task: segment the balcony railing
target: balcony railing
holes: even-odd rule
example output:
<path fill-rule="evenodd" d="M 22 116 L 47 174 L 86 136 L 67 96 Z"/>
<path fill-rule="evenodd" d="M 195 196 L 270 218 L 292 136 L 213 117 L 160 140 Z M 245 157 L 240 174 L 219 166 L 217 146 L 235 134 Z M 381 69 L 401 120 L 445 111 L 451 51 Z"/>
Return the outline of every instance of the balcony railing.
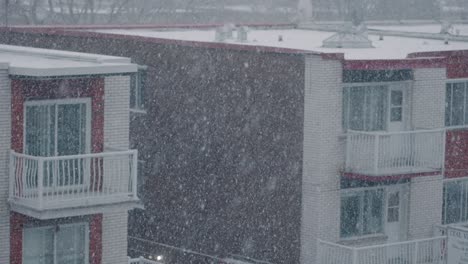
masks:
<path fill-rule="evenodd" d="M 446 129 L 437 129 L 435 130 L 427 130 L 396 132 L 371 132 L 349 131 L 347 136 L 346 151 L 346 172 L 373 176 L 440 171 L 444 165 L 445 141 Z"/>
<path fill-rule="evenodd" d="M 325 264 L 382 264 L 386 263 L 397 264 L 446 264 L 446 250 L 447 238 L 444 236 L 432 238 L 386 244 L 363 247 L 349 247 L 334 243 L 327 242 L 319 240 L 318 247 L 318 263 Z"/>
<path fill-rule="evenodd" d="M 143 257 L 136 258 L 132 258 L 128 257 L 128 264 L 163 264 L 160 262 L 156 261 L 147 259 Z"/>
<path fill-rule="evenodd" d="M 40 157 L 16 153 L 12 151 L 10 157 L 10 203 L 14 205 L 28 208 L 35 211 L 64 209 L 69 208 L 95 206 L 134 201 L 138 201 L 137 190 L 137 150 L 79 155 L 70 156 Z"/>

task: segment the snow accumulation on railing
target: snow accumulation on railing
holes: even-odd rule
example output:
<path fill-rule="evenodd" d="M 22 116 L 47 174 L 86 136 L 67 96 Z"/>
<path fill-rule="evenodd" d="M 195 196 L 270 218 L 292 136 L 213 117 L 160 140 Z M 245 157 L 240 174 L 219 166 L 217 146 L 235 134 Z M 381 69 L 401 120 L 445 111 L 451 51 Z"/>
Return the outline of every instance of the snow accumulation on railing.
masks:
<path fill-rule="evenodd" d="M 446 253 L 447 237 L 443 236 L 430 238 L 371 246 L 361 247 L 351 247 L 319 240 L 318 264 L 339 264 L 343 263 L 350 264 L 371 264 L 394 263 L 417 264 L 444 264 L 446 259 Z"/>
<path fill-rule="evenodd" d="M 63 208 L 96 205 L 133 200 L 138 200 L 137 193 L 137 151 L 132 149 L 127 151 L 111 152 L 67 156 L 45 157 L 40 157 L 22 154 L 12 151 L 10 155 L 10 201 L 34 208 L 38 210 L 59 209 Z"/>
<path fill-rule="evenodd" d="M 128 257 L 128 264 L 163 264 L 163 263 L 151 260 L 145 258 L 140 256 L 139 258 L 132 258 Z"/>
<path fill-rule="evenodd" d="M 391 132 L 379 131 L 351 131 L 350 129 L 346 135 L 346 172 L 367 175 L 375 175 L 375 176 L 396 174 L 434 172 L 441 171 L 444 167 L 445 158 L 446 138 L 448 132 L 456 130 L 463 130 L 468 129 L 468 127 L 464 126 L 462 127 L 452 127 L 432 129 Z"/>

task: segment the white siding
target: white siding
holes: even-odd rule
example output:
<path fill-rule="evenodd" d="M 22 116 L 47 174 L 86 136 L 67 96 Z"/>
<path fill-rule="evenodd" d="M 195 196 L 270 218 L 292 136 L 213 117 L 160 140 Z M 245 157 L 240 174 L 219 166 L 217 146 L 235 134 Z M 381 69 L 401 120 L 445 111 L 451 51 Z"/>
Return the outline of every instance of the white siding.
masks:
<path fill-rule="evenodd" d="M 413 116 L 412 114 L 413 128 L 416 129 L 422 129 L 439 128 L 444 127 L 445 113 L 446 81 L 446 68 L 435 68 L 433 69 L 414 69 L 414 76 L 415 80 L 413 86 L 412 103 L 412 108 Z"/>
<path fill-rule="evenodd" d="M 316 255 L 317 239 L 322 239 L 330 241 L 337 241 L 339 234 L 340 198 L 339 194 L 340 170 L 344 161 L 344 154 L 343 142 L 339 139 L 342 132 L 342 66 L 340 61 L 334 60 L 324 60 L 319 56 L 306 56 L 305 71 L 304 125 L 303 176 L 302 197 L 301 250 L 301 264 L 312 263 Z"/>
<path fill-rule="evenodd" d="M 123 212 L 111 213 L 107 213 L 103 214 L 103 251 L 102 264 L 128 264 L 127 253 L 127 231 L 128 215 L 127 210 Z"/>
<path fill-rule="evenodd" d="M 414 74 L 413 97 L 412 95 L 413 129 L 422 129 L 441 128 L 445 126 L 445 108 L 446 86 L 446 68 L 429 68 L 427 69 L 415 69 Z M 408 238 L 413 239 L 424 238 L 432 235 L 433 225 L 441 223 L 442 216 L 443 188 L 443 176 L 434 176 L 432 177 L 421 177 L 412 179 L 410 185 L 409 225 Z"/>
<path fill-rule="evenodd" d="M 442 215 L 443 193 L 443 176 L 433 176 L 431 177 L 420 177 L 412 179 L 410 186 L 409 227 L 409 234 L 408 238 L 411 239 L 427 238 L 433 235 L 433 229 L 435 224 L 441 224 Z"/>
<path fill-rule="evenodd" d="M 129 98 L 130 76 L 112 76 L 105 79 L 104 132 L 104 137 L 105 147 L 116 149 L 129 149 Z M 128 211 L 103 214 L 103 249 L 102 264 L 125 264 L 128 262 L 127 257 L 127 231 Z"/>
<path fill-rule="evenodd" d="M 9 263 L 9 254 L 10 222 L 8 202 L 9 170 L 9 152 L 11 141 L 11 91 L 8 71 L 4 69 L 0 66 L 0 263 Z"/>

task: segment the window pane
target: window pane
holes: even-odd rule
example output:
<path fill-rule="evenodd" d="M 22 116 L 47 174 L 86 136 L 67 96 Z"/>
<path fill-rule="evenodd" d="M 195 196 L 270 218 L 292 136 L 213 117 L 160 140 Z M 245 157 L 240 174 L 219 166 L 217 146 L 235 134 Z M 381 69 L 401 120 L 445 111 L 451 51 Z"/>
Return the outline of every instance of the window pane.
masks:
<path fill-rule="evenodd" d="M 359 219 L 360 209 L 361 208 L 360 203 L 360 197 L 356 195 L 354 196 L 345 196 L 341 198 L 341 216 L 340 223 L 341 237 L 349 237 L 356 236 L 360 235 Z"/>
<path fill-rule="evenodd" d="M 26 119 L 25 130 L 26 150 L 26 154 L 36 156 L 42 156 L 47 157 L 55 155 L 55 105 L 42 105 L 40 106 L 26 106 Z"/>
<path fill-rule="evenodd" d="M 392 108 L 391 111 L 391 122 L 401 122 L 402 120 L 402 108 L 400 107 L 396 108 Z"/>
<path fill-rule="evenodd" d="M 344 130 L 345 128 L 345 130 L 349 128 L 348 125 L 349 119 L 348 121 L 349 111 L 349 90 L 348 88 L 344 88 L 343 93 L 343 108 L 342 125 Z"/>
<path fill-rule="evenodd" d="M 374 190 L 372 191 L 365 191 L 364 206 L 364 234 L 370 234 L 383 233 L 383 190 Z"/>
<path fill-rule="evenodd" d="M 392 90 L 394 91 L 391 91 L 391 102 L 392 106 L 402 106 L 403 104 L 403 91 L 396 90 Z"/>
<path fill-rule="evenodd" d="M 394 192 L 396 193 L 390 193 L 389 195 L 388 202 L 388 206 L 391 207 L 399 206 L 399 192 Z"/>
<path fill-rule="evenodd" d="M 25 228 L 23 236 L 23 257 L 22 255 L 23 264 L 53 264 L 53 254 L 54 250 L 53 235 L 54 237 L 53 229 L 35 228 Z"/>
<path fill-rule="evenodd" d="M 350 129 L 355 130 L 364 130 L 364 120 L 365 88 L 363 87 L 353 87 L 352 89 L 351 87 L 350 102 L 349 127 Z"/>
<path fill-rule="evenodd" d="M 132 108 L 136 108 L 136 104 L 137 92 L 136 93 L 138 80 L 137 74 L 133 74 L 132 76 L 131 74 L 131 81 L 130 79 L 131 84 L 130 89 L 130 107 Z"/>
<path fill-rule="evenodd" d="M 395 208 L 390 208 L 388 209 L 387 222 L 391 223 L 392 222 L 398 222 L 399 220 L 399 208 L 397 207 Z"/>
<path fill-rule="evenodd" d="M 463 125 L 464 123 L 464 115 L 465 91 L 465 87 L 464 83 L 455 83 L 457 84 L 453 84 L 452 102 L 451 111 L 451 125 L 454 126 L 459 125 Z"/>
<path fill-rule="evenodd" d="M 379 130 L 384 130 L 386 126 L 387 90 L 386 86 L 374 86 L 370 87 L 354 87 L 347 89 L 345 93 L 344 106 L 345 106 L 344 113 L 347 124 L 347 128 L 354 130 L 374 131 Z"/>
<path fill-rule="evenodd" d="M 132 75 L 131 77 L 130 98 L 130 108 L 137 109 L 144 109 L 145 97 L 145 91 L 147 74 L 145 69 L 139 69 L 137 73 Z"/>
<path fill-rule="evenodd" d="M 369 118 L 366 119 L 366 125 L 365 130 L 370 131 L 384 130 L 386 126 L 386 122 L 387 118 L 386 116 L 387 100 L 387 88 L 384 86 L 380 86 L 376 87 L 367 87 L 368 89 L 366 104 L 366 114 Z"/>
<path fill-rule="evenodd" d="M 447 84 L 446 87 L 446 100 L 445 119 L 445 124 L 446 126 L 450 126 L 451 124 L 451 110 L 452 86 L 451 84 Z"/>
<path fill-rule="evenodd" d="M 76 225 L 72 226 L 61 226 L 56 236 L 57 238 L 57 264 L 85 264 L 86 256 L 86 250 L 85 246 L 86 242 L 86 229 L 84 225 Z"/>
<path fill-rule="evenodd" d="M 82 154 L 85 152 L 86 140 L 86 104 L 64 104 L 62 105 L 58 105 L 58 110 L 57 125 L 58 129 L 57 136 L 57 151 L 59 156 L 67 155 L 71 155 Z"/>
<path fill-rule="evenodd" d="M 443 220 L 444 224 L 456 223 L 461 221 L 461 208 L 462 204 L 461 203 L 461 185 L 457 182 L 451 182 L 445 183 L 444 190 L 444 213 Z"/>

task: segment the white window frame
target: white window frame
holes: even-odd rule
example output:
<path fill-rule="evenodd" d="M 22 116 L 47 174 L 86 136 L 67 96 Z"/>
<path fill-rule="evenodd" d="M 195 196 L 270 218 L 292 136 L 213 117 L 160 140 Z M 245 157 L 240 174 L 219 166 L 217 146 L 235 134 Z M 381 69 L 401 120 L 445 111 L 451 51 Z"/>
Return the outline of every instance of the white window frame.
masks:
<path fill-rule="evenodd" d="M 468 98 L 468 79 L 452 79 L 448 81 L 447 80 L 446 85 L 451 85 L 451 94 L 452 94 L 450 102 L 447 102 L 447 91 L 445 94 L 445 111 L 444 109 L 445 114 L 444 116 L 445 122 L 445 126 L 447 127 L 451 127 L 464 126 L 468 125 L 467 115 L 468 109 L 467 96 Z M 464 84 L 464 97 L 463 120 L 463 124 L 459 125 L 453 125 L 452 123 L 453 115 L 452 117 L 453 99 L 453 85 L 455 84 Z M 447 115 L 448 105 L 446 104 L 450 104 L 450 112 L 448 120 L 449 120 L 447 125 Z"/>
<path fill-rule="evenodd" d="M 395 81 L 393 82 L 374 82 L 352 83 L 347 83 L 343 85 L 343 91 L 342 95 L 344 96 L 344 91 L 347 89 L 359 87 L 373 87 L 384 86 L 387 90 L 386 94 L 387 98 L 386 104 L 386 113 L 384 129 L 379 131 L 387 131 L 391 122 L 391 95 L 392 87 L 402 86 L 405 91 L 405 89 L 408 91 L 411 87 L 412 81 Z M 407 98 L 405 98 L 402 106 L 402 113 L 404 120 L 405 126 L 409 121 L 407 117 L 405 120 L 404 116 L 410 113 L 410 106 L 408 102 L 411 100 L 409 91 L 405 94 Z M 344 117 L 345 113 L 349 115 L 350 111 L 350 98 L 347 98 L 348 102 L 348 109 L 344 110 L 344 103 L 343 106 L 342 116 L 343 124 L 343 130 L 347 132 L 349 125 L 349 116 Z"/>
<path fill-rule="evenodd" d="M 77 227 L 84 226 L 85 228 L 85 236 L 84 247 L 85 253 L 84 251 L 85 256 L 84 263 L 82 264 L 88 264 L 89 262 L 89 231 L 90 231 L 89 227 L 89 223 L 85 222 L 80 222 L 78 223 L 53 225 L 33 227 L 24 227 L 23 229 L 22 236 L 23 246 L 22 244 L 23 249 L 23 253 L 24 251 L 25 231 L 29 229 L 40 230 L 50 229 L 54 229 L 58 226 L 59 228 L 64 227 L 68 227 L 73 226 Z M 58 263 L 57 262 L 57 251 L 56 253 L 57 245 L 57 236 L 55 230 L 54 232 L 54 242 L 53 240 L 54 248 L 54 264 Z M 24 261 L 22 258 L 22 262 L 24 263 Z M 78 263 L 76 264 L 80 264 L 82 263 Z M 23 258 L 24 254 L 22 257 Z"/>
<path fill-rule="evenodd" d="M 144 104 L 144 98 L 141 97 L 144 91 L 147 86 L 147 66 L 138 65 L 138 70 L 134 75 L 130 77 L 130 81 L 135 83 L 131 83 L 130 88 L 130 111 L 136 113 L 140 113 L 145 114 L 146 112 L 146 107 Z M 144 72 L 145 78 L 144 82 L 144 86 L 142 88 L 141 77 L 141 73 Z M 135 89 L 135 96 L 134 101 L 133 103 L 132 97 L 132 93 L 133 93 L 132 89 Z"/>
<path fill-rule="evenodd" d="M 23 136 L 24 150 L 27 150 L 26 143 L 26 132 L 27 114 L 26 116 L 27 107 L 32 106 L 57 105 L 82 104 L 86 104 L 86 122 L 85 153 L 91 153 L 91 138 L 92 124 L 91 120 L 92 116 L 91 112 L 91 98 L 87 97 L 85 98 L 77 98 L 57 99 L 33 100 L 25 101 L 23 108 Z M 57 126 L 59 125 L 55 121 L 55 146 L 57 146 L 58 131 Z M 56 111 L 55 115 L 57 119 L 57 115 L 58 107 L 55 107 L 55 111 Z M 57 152 L 57 147 L 54 151 Z"/>

